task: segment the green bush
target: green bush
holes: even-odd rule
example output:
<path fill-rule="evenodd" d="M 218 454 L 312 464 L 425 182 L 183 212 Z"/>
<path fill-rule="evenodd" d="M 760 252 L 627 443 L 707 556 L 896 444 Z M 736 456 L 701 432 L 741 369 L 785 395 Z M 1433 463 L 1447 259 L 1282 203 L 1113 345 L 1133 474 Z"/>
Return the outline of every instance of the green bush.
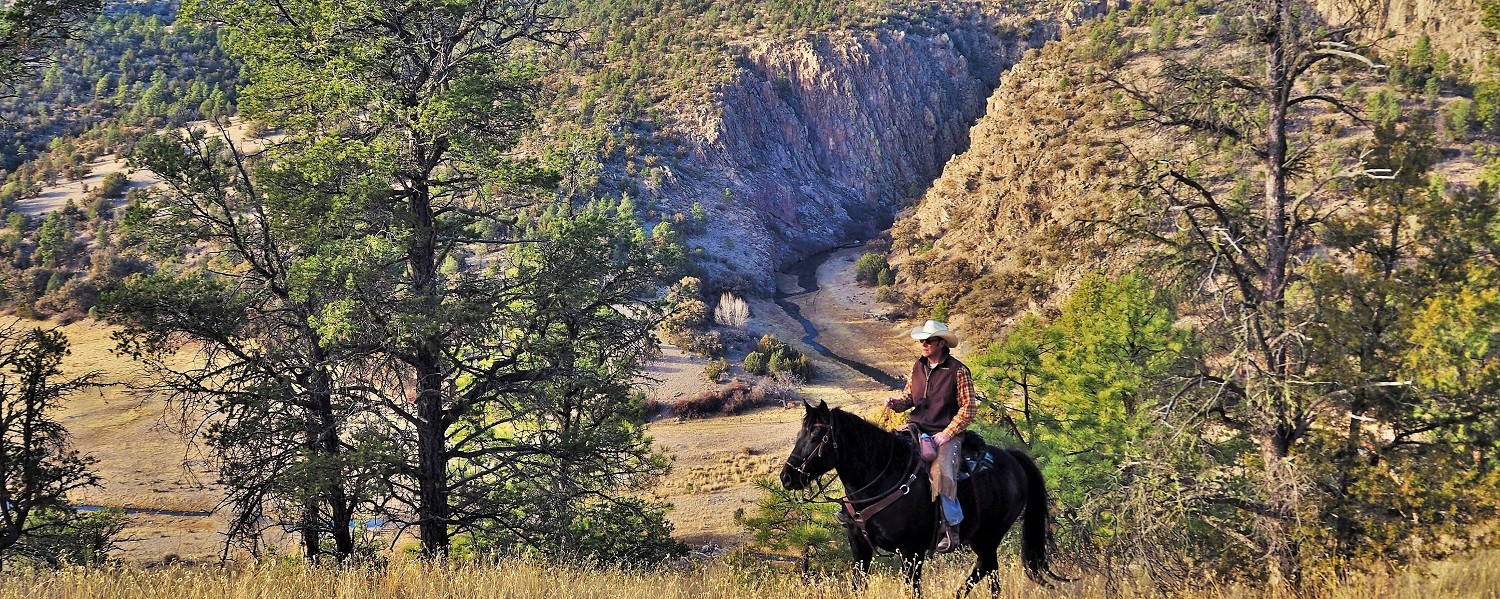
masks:
<path fill-rule="evenodd" d="M 885 256 L 877 253 L 866 253 L 857 260 L 855 266 L 855 274 L 856 280 L 859 284 L 868 286 L 877 285 L 880 272 L 890 270 Z"/>
<path fill-rule="evenodd" d="M 1486 82 L 1475 85 L 1474 94 L 1474 119 L 1483 127 L 1492 132 L 1500 130 L 1500 82 Z"/>
<path fill-rule="evenodd" d="M 116 171 L 108 174 L 104 177 L 98 190 L 98 195 L 102 198 L 106 198 L 110 199 L 120 197 L 125 191 L 128 179 L 124 173 Z"/>
<path fill-rule="evenodd" d="M 743 368 L 747 373 L 755 375 L 765 375 L 767 372 L 767 355 L 757 351 L 755 352 L 750 352 L 745 358 L 742 364 Z"/>
<path fill-rule="evenodd" d="M 109 560 L 109 554 L 115 547 L 117 537 L 128 523 L 128 519 L 120 509 L 103 510 L 86 514 L 79 514 L 69 508 L 65 510 L 49 509 L 33 515 L 31 524 L 46 522 L 45 533 L 31 536 L 16 548 L 15 554 L 25 562 L 46 567 L 102 565 Z"/>
<path fill-rule="evenodd" d="M 929 319 L 945 323 L 948 321 L 949 315 L 949 306 L 947 301 L 939 301 L 932 309 L 929 315 Z"/>
<path fill-rule="evenodd" d="M 1476 123 L 1473 100 L 1462 98 L 1451 102 L 1444 110 L 1444 124 L 1449 131 L 1456 135 L 1462 135 L 1470 131 Z"/>
<path fill-rule="evenodd" d="M 756 550 L 788 553 L 797 560 L 799 568 L 806 574 L 814 571 L 837 572 L 846 569 L 850 558 L 843 527 L 837 520 L 837 504 L 808 502 L 794 492 L 786 490 L 772 480 L 757 480 L 754 485 L 763 491 L 753 514 L 747 514 L 743 507 L 734 512 L 734 519 L 753 534 L 750 548 Z"/>
<path fill-rule="evenodd" d="M 762 339 L 765 349 L 770 350 L 766 363 L 766 369 L 769 374 L 782 374 L 792 377 L 795 381 L 805 382 L 811 380 L 813 375 L 813 367 L 809 358 L 771 336 L 768 342 L 767 338 Z"/>
<path fill-rule="evenodd" d="M 756 351 L 767 357 L 777 352 L 787 348 L 787 345 L 772 335 L 766 334 L 761 337 L 758 341 Z"/>
<path fill-rule="evenodd" d="M 894 283 L 894 276 L 892 271 L 888 268 L 882 270 L 877 274 L 876 281 L 877 285 L 883 287 L 888 287 Z"/>

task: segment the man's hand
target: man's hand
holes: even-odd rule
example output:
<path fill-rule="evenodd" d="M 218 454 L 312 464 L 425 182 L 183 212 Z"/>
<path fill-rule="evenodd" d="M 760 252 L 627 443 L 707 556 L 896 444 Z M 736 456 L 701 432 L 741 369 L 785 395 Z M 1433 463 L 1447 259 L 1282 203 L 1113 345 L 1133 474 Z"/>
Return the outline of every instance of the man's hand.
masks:
<path fill-rule="evenodd" d="M 939 446 L 945 445 L 952 440 L 952 437 L 944 432 L 940 432 L 932 437 L 935 443 Z"/>
<path fill-rule="evenodd" d="M 895 412 L 901 412 L 911 408 L 910 401 L 904 397 L 896 396 L 890 396 L 885 401 L 885 406 L 889 409 Z"/>

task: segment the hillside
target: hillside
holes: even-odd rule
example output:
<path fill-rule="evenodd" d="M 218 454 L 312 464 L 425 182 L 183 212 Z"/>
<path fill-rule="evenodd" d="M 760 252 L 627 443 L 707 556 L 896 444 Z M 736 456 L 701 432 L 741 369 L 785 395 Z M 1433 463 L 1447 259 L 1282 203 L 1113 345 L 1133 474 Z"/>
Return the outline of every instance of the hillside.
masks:
<path fill-rule="evenodd" d="M 974 327 L 998 334 L 1020 312 L 1053 310 L 1081 276 L 1094 271 L 1122 273 L 1143 263 L 1142 246 L 1119 235 L 1114 224 L 1124 213 L 1141 170 L 1130 163 L 1137 157 L 1194 152 L 1189 141 L 1170 131 L 1131 120 L 1131 102 L 1106 78 L 1150 86 L 1164 58 L 1191 61 L 1202 49 L 1212 16 L 1191 3 L 1152 8 L 1139 4 L 1100 23 L 1070 31 L 1064 38 L 1029 54 L 1018 67 L 1007 72 L 971 132 L 970 149 L 952 158 L 915 207 L 895 222 L 890 262 L 897 268 L 897 286 L 916 309 L 944 304 L 972 319 Z M 1453 183 L 1473 185 L 1484 161 L 1475 152 L 1495 134 L 1454 131 L 1442 118 L 1451 105 L 1475 94 L 1469 79 L 1493 57 L 1487 34 L 1478 27 L 1477 4 L 1463 0 L 1440 2 L 1386 2 L 1375 27 L 1363 33 L 1381 37 L 1375 47 L 1396 77 L 1418 39 L 1430 39 L 1434 60 L 1447 75 L 1437 96 L 1423 100 L 1422 90 L 1405 90 L 1407 110 L 1431 110 L 1441 132 L 1442 158 L 1432 170 Z M 1369 127 L 1354 127 L 1340 133 L 1341 140 L 1352 141 L 1369 136 Z M 1379 96 L 1388 85 L 1376 83 L 1353 92 L 1362 97 Z"/>
<path fill-rule="evenodd" d="M 1287 164 L 1358 165 L 1346 183 L 1314 184 L 1293 208 L 1295 227 L 1336 223 L 1275 249 L 1295 273 L 1268 303 L 1258 293 L 1264 270 L 1224 286 L 1219 263 L 1257 252 L 1254 184 L 1262 167 L 1256 147 L 1162 120 L 1155 98 L 1195 102 L 1254 127 L 1265 120 L 1232 76 L 1192 90 L 1194 69 L 1235 68 L 1254 77 L 1259 26 L 1248 16 L 1231 24 L 1213 0 L 1149 3 L 772 3 L 765 15 L 715 2 L 668 7 L 656 1 L 583 3 L 577 19 L 598 19 L 578 49 L 537 57 L 554 89 L 538 106 L 542 133 L 519 145 L 557 169 L 566 210 L 536 210 L 535 236 L 567 233 L 575 207 L 642 252 L 640 287 L 576 313 L 604 318 L 624 303 L 648 300 L 683 248 L 704 284 L 703 313 L 725 289 L 750 298 L 750 322 L 714 330 L 716 368 L 747 379 L 743 360 L 760 335 L 774 335 L 814 360 L 817 377 L 781 401 L 738 416 L 637 419 L 709 390 L 703 359 L 670 347 L 658 356 L 648 334 L 663 321 L 631 321 L 640 337 L 624 345 L 608 332 L 589 340 L 634 351 L 614 365 L 654 359 L 633 389 L 614 371 L 578 377 L 573 325 L 528 329 L 483 309 L 536 309 L 535 324 L 570 297 L 543 283 L 576 284 L 609 257 L 584 258 L 532 279 L 510 276 L 606 237 L 584 231 L 541 253 L 466 252 L 405 251 L 429 263 L 402 271 L 399 258 L 374 259 L 326 280 L 307 274 L 406 236 L 400 202 L 348 210 L 348 235 L 324 246 L 322 204 L 279 205 L 270 267 L 254 269 L 164 212 L 157 219 L 180 230 L 157 264 L 141 258 L 144 196 L 117 197 L 145 180 L 120 178 L 121 163 L 93 139 L 86 153 L 63 134 L 44 158 L 22 166 L 8 187 L 4 297 L 20 315 L 57 315 L 77 343 L 69 369 L 102 368 L 116 384 L 136 376 L 135 366 L 110 353 L 112 330 L 85 319 L 98 296 L 183 267 L 207 284 L 223 277 L 267 303 L 181 304 L 183 321 L 214 314 L 229 328 L 257 313 L 284 316 L 282 337 L 210 329 L 200 343 L 230 340 L 256 354 L 293 336 L 315 355 L 336 346 L 353 373 L 385 373 L 340 399 L 350 411 L 317 436 L 299 416 L 276 421 L 285 439 L 322 438 L 305 459 L 354 453 L 378 458 L 328 482 L 385 484 L 421 469 L 423 489 L 447 492 L 448 459 L 498 456 L 532 433 L 533 399 L 607 398 L 611 411 L 589 411 L 630 439 L 640 471 L 593 475 L 547 466 L 526 472 L 558 475 L 551 487 L 497 470 L 463 479 L 478 497 L 518 492 L 512 516 L 531 519 L 566 484 L 630 479 L 626 497 L 670 504 L 675 537 L 697 546 L 745 541 L 733 514 L 760 496 L 751 483 L 777 473 L 801 418 L 796 399 L 808 397 L 872 416 L 891 389 L 839 364 L 855 361 L 899 375 L 910 362 L 907 328 L 931 315 L 954 323 L 987 397 L 982 423 L 1007 426 L 1057 485 L 1060 538 L 1085 558 L 1141 565 L 1141 546 L 1181 565 L 1179 583 L 1211 570 L 1230 580 L 1281 582 L 1278 565 L 1246 565 L 1248 556 L 1303 550 L 1313 575 L 1331 563 L 1412 563 L 1482 546 L 1500 502 L 1463 488 L 1491 484 L 1494 352 L 1492 197 L 1479 193 L 1500 180 L 1500 82 L 1472 1 L 1386 3 L 1366 38 L 1384 69 L 1323 68 L 1309 72 L 1308 98 L 1356 107 L 1343 115 L 1305 105 L 1291 112 L 1300 151 Z M 125 551 L 136 561 L 213 557 L 224 523 L 204 514 L 223 497 L 161 398 L 114 388 L 76 399 L 62 416 L 81 450 L 97 457 L 106 486 L 76 495 L 83 504 L 132 510 Z M 476 273 L 490 260 L 522 270 L 487 269 L 473 281 L 513 283 L 520 297 L 441 314 L 435 309 L 398 314 L 459 359 L 485 363 L 490 342 L 531 361 L 556 348 L 567 366 L 517 376 L 504 393 L 486 387 L 506 361 L 447 372 L 454 383 L 416 393 L 404 379 L 411 355 L 376 329 L 406 285 L 401 272 Z M 1165 173 L 1201 182 L 1242 216 L 1179 253 L 1164 248 L 1195 231 L 1194 210 L 1156 193 Z M 446 556 L 449 540 L 475 531 L 419 509 L 383 511 L 361 541 L 401 547 L 393 521 L 415 526 Z M 504 246 L 517 221 L 461 206 L 435 212 L 494 219 L 448 238 Z M 889 248 L 894 288 L 858 287 L 854 260 Z M 150 317 L 171 299 L 214 297 L 215 287 L 162 299 L 179 282 L 162 275 L 133 308 Z M 319 555 L 317 521 L 346 538 L 351 511 L 324 516 L 302 504 L 309 557 Z M 293 404 L 329 389 L 315 376 L 248 399 Z M 1274 326 L 1258 347 L 1297 364 L 1245 357 L 1250 334 L 1229 313 Z M 430 429 L 418 402 L 441 415 L 471 412 L 474 435 Z M 786 267 L 832 247 L 812 293 Z M 271 169 L 242 173 L 233 200 L 290 199 L 251 191 Z M 1371 154 L 1421 165 L 1420 179 L 1363 162 Z M 344 199 L 343 180 L 289 191 Z M 286 513 L 248 511 L 248 523 L 287 526 Z M 986 343 L 1006 330 L 1021 330 L 1018 344 L 990 349 Z M 472 512 L 477 526 L 513 526 L 492 512 Z M 1154 544 L 1158 521 L 1190 532 Z M 574 530 L 551 529 L 553 548 L 569 549 Z M 157 158 L 209 156 L 160 144 Z M 257 428 L 219 449 L 275 436 Z M 1184 507 L 1168 515 L 1158 510 L 1168 489 Z M 491 394 L 515 393 L 516 403 L 478 406 Z M 227 223 L 267 212 L 231 206 Z M 1113 526 L 1121 515 L 1146 517 L 1139 528 Z M 486 448 L 447 452 L 454 437 Z M 599 382 L 608 392 L 572 391 L 578 382 Z M 1190 277 L 1173 269 L 1209 255 Z M 472 384 L 449 411 L 445 393 Z M 370 103 L 341 106 L 359 122 Z M 539 452 L 557 448 L 536 424 Z M 373 197 L 404 188 L 375 180 Z M 275 379 L 301 365 L 255 371 Z M 412 452 L 413 429 L 433 441 Z M 362 447 L 382 429 L 388 446 Z M 495 547 L 524 546 L 497 532 Z M 1389 226 L 1389 246 L 1368 241 Z M 1348 53 L 1341 39 L 1318 50 Z M 480 286 L 452 288 L 464 300 Z M 665 473 L 653 447 L 674 463 Z M 118 189 L 101 192 L 108 170 Z"/>

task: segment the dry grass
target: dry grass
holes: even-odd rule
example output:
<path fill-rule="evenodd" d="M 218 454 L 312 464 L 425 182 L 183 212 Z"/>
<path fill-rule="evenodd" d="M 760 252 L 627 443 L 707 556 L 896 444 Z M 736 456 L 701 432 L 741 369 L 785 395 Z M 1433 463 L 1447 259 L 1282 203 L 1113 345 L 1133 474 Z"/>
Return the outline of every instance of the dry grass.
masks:
<path fill-rule="evenodd" d="M 783 456 L 779 455 L 757 454 L 756 450 L 746 447 L 742 451 L 722 456 L 718 463 L 688 467 L 686 472 L 680 478 L 680 488 L 685 493 L 711 492 L 738 486 L 748 485 L 758 479 L 770 477 L 779 472 L 783 462 Z"/>
<path fill-rule="evenodd" d="M 848 597 L 847 581 L 835 578 L 805 581 L 794 573 L 760 563 L 739 565 L 717 562 L 636 572 L 512 562 L 490 565 L 466 564 L 428 565 L 404 559 L 386 568 L 325 569 L 283 563 L 238 570 L 191 566 L 146 569 L 135 567 L 12 574 L 0 580 L 0 599 L 209 597 L 266 599 L 316 597 L 360 598 L 499 597 L 695 599 L 745 597 L 807 598 Z M 1500 552 L 1476 557 L 1442 562 L 1414 572 L 1353 577 L 1331 590 L 1310 596 L 1322 599 L 1377 599 L 1500 598 Z M 1012 561 L 1003 569 L 1001 597 L 1102 598 L 1109 596 L 1097 577 L 1043 589 L 1023 579 Z M 943 559 L 927 571 L 927 596 L 952 596 L 968 566 L 962 559 Z M 876 572 L 863 596 L 877 599 L 909 596 L 893 571 Z M 1264 590 L 1228 587 L 1196 591 L 1190 596 L 1224 599 L 1266 597 Z M 1150 596 L 1154 594 L 1142 586 L 1122 589 L 1120 596 Z M 988 594 L 977 591 L 970 596 L 982 597 Z"/>

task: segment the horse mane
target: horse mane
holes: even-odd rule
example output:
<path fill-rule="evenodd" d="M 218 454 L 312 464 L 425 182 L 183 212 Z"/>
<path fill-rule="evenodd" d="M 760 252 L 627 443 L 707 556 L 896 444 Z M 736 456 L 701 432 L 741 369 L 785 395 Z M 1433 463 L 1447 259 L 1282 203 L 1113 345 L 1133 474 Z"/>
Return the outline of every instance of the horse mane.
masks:
<path fill-rule="evenodd" d="M 879 443 L 881 447 L 893 444 L 910 445 L 906 442 L 908 436 L 889 431 L 869 421 L 862 417 L 839 408 L 833 408 L 830 412 L 830 419 L 833 423 L 836 430 L 844 431 L 844 435 L 851 435 L 855 443 L 860 447 L 871 448 L 875 443 Z"/>

